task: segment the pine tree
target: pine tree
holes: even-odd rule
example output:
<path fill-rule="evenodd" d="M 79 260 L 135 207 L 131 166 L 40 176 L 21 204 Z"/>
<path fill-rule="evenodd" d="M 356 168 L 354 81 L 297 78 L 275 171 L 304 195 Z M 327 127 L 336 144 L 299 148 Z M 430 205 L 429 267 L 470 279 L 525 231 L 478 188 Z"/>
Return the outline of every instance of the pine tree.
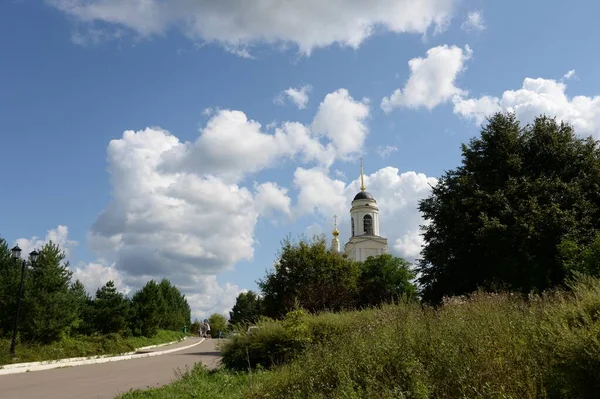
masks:
<path fill-rule="evenodd" d="M 131 305 L 129 299 L 123 294 L 117 291 L 113 281 L 112 280 L 107 282 L 104 286 L 98 289 L 93 304 L 93 326 L 96 331 L 104 334 L 113 333 L 118 333 L 126 335 L 129 333 L 129 326 L 131 318 Z"/>
<path fill-rule="evenodd" d="M 165 306 L 159 286 L 154 280 L 151 280 L 140 290 L 132 297 L 132 302 L 135 314 L 133 326 L 133 330 L 134 334 L 148 337 L 152 337 L 156 334 L 161 323 L 161 316 L 165 314 L 163 310 Z"/>
<path fill-rule="evenodd" d="M 80 334 L 91 334 L 93 331 L 93 301 L 92 299 L 85 289 L 84 285 L 77 279 L 70 288 L 70 292 L 74 300 L 75 307 L 77 312 L 77 319 L 73 327 L 73 332 Z"/>
<path fill-rule="evenodd" d="M 51 241 L 41 249 L 37 262 L 29 267 L 26 272 L 26 281 L 21 319 L 19 329 L 22 339 L 30 341 L 36 341 L 44 343 L 48 343 L 59 339 L 71 329 L 77 319 L 77 311 L 74 299 L 69 290 L 72 273 L 69 269 L 69 262 L 64 262 L 66 255 L 59 247 Z"/>
<path fill-rule="evenodd" d="M 19 280 L 20 266 L 12 258 L 12 254 L 6 240 L 0 238 L 0 337 L 7 337 L 12 333 L 19 289 Z"/>

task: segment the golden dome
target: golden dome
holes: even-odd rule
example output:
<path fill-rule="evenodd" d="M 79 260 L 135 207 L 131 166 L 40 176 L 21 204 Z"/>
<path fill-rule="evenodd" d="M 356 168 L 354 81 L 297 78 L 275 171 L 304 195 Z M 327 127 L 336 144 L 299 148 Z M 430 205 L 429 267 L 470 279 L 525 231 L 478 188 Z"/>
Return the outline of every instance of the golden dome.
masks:
<path fill-rule="evenodd" d="M 335 228 L 332 233 L 335 236 L 333 237 L 338 237 L 339 235 L 339 230 L 336 228 Z"/>

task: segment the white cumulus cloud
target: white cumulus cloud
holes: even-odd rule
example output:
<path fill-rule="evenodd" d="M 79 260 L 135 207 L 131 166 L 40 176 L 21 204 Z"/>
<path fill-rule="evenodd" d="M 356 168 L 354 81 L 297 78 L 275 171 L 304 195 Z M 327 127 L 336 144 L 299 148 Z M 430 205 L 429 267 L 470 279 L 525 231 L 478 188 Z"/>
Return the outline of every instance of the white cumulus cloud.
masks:
<path fill-rule="evenodd" d="M 591 134 L 600 139 L 600 96 L 578 96 L 570 97 L 566 92 L 567 87 L 565 83 L 551 79 L 535 78 L 525 78 L 521 88 L 516 90 L 506 90 L 500 97 L 488 96 L 483 96 L 479 98 L 469 98 L 455 97 L 454 102 L 454 112 L 462 117 L 470 119 L 479 124 L 483 122 L 487 116 L 499 111 L 515 112 L 518 118 L 523 122 L 531 122 L 537 115 L 544 114 L 571 123 L 579 134 L 586 135 Z"/>
<path fill-rule="evenodd" d="M 73 272 L 72 281 L 80 280 L 84 285 L 90 295 L 94 296 L 97 290 L 109 281 L 113 281 L 117 290 L 127 295 L 133 294 L 132 289 L 125 281 L 126 279 L 124 275 L 112 265 L 108 266 L 100 262 L 90 262 L 90 263 L 78 266 L 73 268 Z"/>
<path fill-rule="evenodd" d="M 69 230 L 67 226 L 63 225 L 59 225 L 57 228 L 48 230 L 46 235 L 43 239 L 35 236 L 30 238 L 20 238 L 16 240 L 16 244 L 20 247 L 22 251 L 21 258 L 28 259 L 29 253 L 35 250 L 39 251 L 46 244 L 51 241 L 59 246 L 64 252 L 68 260 L 71 254 L 71 252 L 78 244 L 78 242 L 70 239 L 69 236 Z"/>
<path fill-rule="evenodd" d="M 151 279 L 168 278 L 194 301 L 198 314 L 212 309 L 221 312 L 230 307 L 240 288 L 230 284 L 218 284 L 215 276 L 241 261 L 250 261 L 254 258 L 255 230 L 259 218 L 294 218 L 295 210 L 287 187 L 273 181 L 248 182 L 245 178 L 250 174 L 275 167 L 287 159 L 325 170 L 336 160 L 360 149 L 368 130 L 365 121 L 369 114 L 367 101 L 355 101 L 346 90 L 340 89 L 326 96 L 310 126 L 291 121 L 277 123 L 266 131 L 258 121 L 250 120 L 243 111 L 216 109 L 206 115 L 210 117 L 194 142 L 182 142 L 170 132 L 157 127 L 125 131 L 121 138 L 110 141 L 107 151 L 112 200 L 98 217 L 88 234 L 88 245 L 99 258 L 97 262 L 79 266 L 76 274 L 92 286 L 103 285 L 100 275 L 118 280 L 121 287 L 137 290 Z"/>
<path fill-rule="evenodd" d="M 295 44 L 303 54 L 309 54 L 313 49 L 326 47 L 335 44 L 356 48 L 377 30 L 393 32 L 424 34 L 431 28 L 437 33 L 446 27 L 455 10 L 458 0 L 336 0 L 327 1 L 315 0 L 281 1 L 243 0 L 198 1 L 180 0 L 45 0 L 49 4 L 81 22 L 87 23 L 93 32 L 98 29 L 93 23 L 102 22 L 108 25 L 127 28 L 143 37 L 166 34 L 170 29 L 178 29 L 191 40 L 220 44 L 229 51 L 248 57 L 248 47 L 256 43 Z"/>
<path fill-rule="evenodd" d="M 273 134 L 264 132 L 259 122 L 248 119 L 244 112 L 235 110 L 219 110 L 208 122 L 196 141 L 192 143 L 176 143 L 161 153 L 163 162 L 159 167 L 164 170 L 173 172 L 182 170 L 202 175 L 216 175 L 230 182 L 237 182 L 246 175 L 271 167 L 284 158 L 292 158 L 298 155 L 306 162 L 314 162 L 329 166 L 335 158 L 334 149 L 319 142 L 307 127 L 297 122 L 285 122 L 275 128 Z"/>
<path fill-rule="evenodd" d="M 309 94 L 312 89 L 312 85 L 304 85 L 297 88 L 291 87 L 285 90 L 277 96 L 274 101 L 276 104 L 281 105 L 285 104 L 286 99 L 292 102 L 296 105 L 298 109 L 304 109 L 307 107 L 309 100 Z"/>
<path fill-rule="evenodd" d="M 456 46 L 441 45 L 428 50 L 425 57 L 412 58 L 409 62 L 410 75 L 403 89 L 397 89 L 388 97 L 384 97 L 381 102 L 381 108 L 387 113 L 398 107 L 413 108 L 424 107 L 430 110 L 442 103 L 447 102 L 455 96 L 462 96 L 467 95 L 465 91 L 456 86 L 457 75 L 465 69 L 465 63 L 472 57 L 472 51 L 468 45 L 463 49 Z"/>
<path fill-rule="evenodd" d="M 354 100 L 346 89 L 340 89 L 336 91 L 328 94 L 320 104 L 316 115 L 312 124 L 312 128 L 315 133 L 327 136 L 335 148 L 337 153 L 341 157 L 346 157 L 351 154 L 359 152 L 363 146 L 368 130 L 366 124 L 366 120 L 369 116 L 370 111 L 367 98 L 360 101 Z"/>
<path fill-rule="evenodd" d="M 222 314 L 228 318 L 231 310 L 235 303 L 235 299 L 241 292 L 247 291 L 240 288 L 235 284 L 229 283 L 219 284 L 215 275 L 209 276 L 199 276 L 193 277 L 191 286 L 194 290 L 189 294 L 185 296 L 192 309 L 192 319 L 196 318 L 200 320 L 207 318 L 214 313 Z"/>

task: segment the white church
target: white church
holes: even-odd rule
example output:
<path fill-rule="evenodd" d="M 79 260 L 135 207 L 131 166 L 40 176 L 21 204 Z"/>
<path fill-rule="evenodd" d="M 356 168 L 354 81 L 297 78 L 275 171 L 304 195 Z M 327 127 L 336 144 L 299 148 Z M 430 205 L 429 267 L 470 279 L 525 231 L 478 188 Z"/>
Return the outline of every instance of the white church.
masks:
<path fill-rule="evenodd" d="M 350 239 L 344 246 L 344 254 L 353 260 L 362 262 L 370 256 L 377 256 L 388 252 L 388 246 L 387 239 L 379 235 L 380 228 L 379 221 L 379 210 L 376 200 L 371 194 L 367 192 L 364 183 L 364 176 L 363 167 L 361 161 L 361 191 L 357 193 L 352 202 L 350 211 L 351 235 Z M 341 252 L 340 248 L 339 231 L 337 227 L 337 217 L 335 217 L 335 226 L 333 232 L 332 246 L 331 250 L 335 252 Z"/>

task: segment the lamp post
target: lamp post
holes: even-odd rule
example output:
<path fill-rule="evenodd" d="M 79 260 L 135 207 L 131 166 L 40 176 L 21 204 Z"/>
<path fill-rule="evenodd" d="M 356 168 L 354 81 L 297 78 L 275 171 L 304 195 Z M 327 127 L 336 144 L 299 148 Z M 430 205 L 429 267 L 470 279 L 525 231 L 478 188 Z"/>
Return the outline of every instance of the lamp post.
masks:
<path fill-rule="evenodd" d="M 10 349 L 10 353 L 13 358 L 15 357 L 16 341 L 17 330 L 20 310 L 23 293 L 24 283 L 24 277 L 26 266 L 26 260 L 21 259 L 21 271 L 20 284 L 17 307 L 15 315 L 11 345 Z M 16 265 L 20 257 L 22 250 L 16 245 L 12 250 L 12 257 Z M 32 265 L 37 261 L 39 254 L 38 252 L 34 250 L 29 254 Z"/>

